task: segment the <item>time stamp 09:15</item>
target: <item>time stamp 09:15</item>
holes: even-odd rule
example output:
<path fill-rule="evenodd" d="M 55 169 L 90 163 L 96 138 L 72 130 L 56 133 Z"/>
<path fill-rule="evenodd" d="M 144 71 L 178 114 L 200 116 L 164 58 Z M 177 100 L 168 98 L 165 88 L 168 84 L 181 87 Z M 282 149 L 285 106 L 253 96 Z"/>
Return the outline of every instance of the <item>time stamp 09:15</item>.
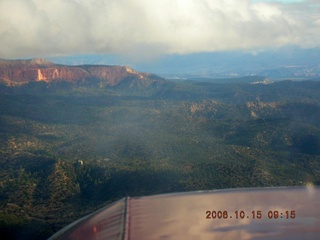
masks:
<path fill-rule="evenodd" d="M 250 211 L 252 212 L 246 211 L 241 211 L 243 210 L 237 211 L 225 211 L 227 210 L 221 211 L 214 211 L 216 210 L 211 211 L 207 210 L 209 211 L 206 211 L 206 219 L 295 219 L 296 217 L 296 211 L 294 210 L 288 210 L 284 211 L 272 210 L 266 211 L 256 210 Z"/>

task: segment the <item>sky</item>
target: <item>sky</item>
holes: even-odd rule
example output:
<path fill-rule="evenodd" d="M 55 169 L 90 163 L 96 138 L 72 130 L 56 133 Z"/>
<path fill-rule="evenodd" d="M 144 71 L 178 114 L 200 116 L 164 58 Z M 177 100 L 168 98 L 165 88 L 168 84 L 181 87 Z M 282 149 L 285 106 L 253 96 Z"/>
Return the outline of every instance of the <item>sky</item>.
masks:
<path fill-rule="evenodd" d="M 116 61 L 120 58 L 126 58 L 128 62 L 146 62 L 172 55 L 181 56 L 200 53 L 208 53 L 238 51 L 243 51 L 258 54 L 263 51 L 277 49 L 289 46 L 294 46 L 304 49 L 320 49 L 320 0 L 277 0 L 159 0 L 19 0 L 0 0 L 0 57 L 9 59 L 42 57 L 47 58 L 57 58 L 75 56 L 101 56 Z"/>

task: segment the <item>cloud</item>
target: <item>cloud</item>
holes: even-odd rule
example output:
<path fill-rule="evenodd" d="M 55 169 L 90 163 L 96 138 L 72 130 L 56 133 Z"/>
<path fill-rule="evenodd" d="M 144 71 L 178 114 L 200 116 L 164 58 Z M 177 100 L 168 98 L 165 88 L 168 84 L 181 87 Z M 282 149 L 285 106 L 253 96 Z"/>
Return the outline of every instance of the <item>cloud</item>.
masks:
<path fill-rule="evenodd" d="M 253 50 L 290 45 L 296 45 L 307 48 L 320 47 L 319 39 L 320 29 L 319 4 L 314 0 L 292 3 L 270 2 L 252 2 L 248 0 L 107 0 L 0 0 L 0 57 L 6 58 L 70 55 L 75 54 L 121 54 L 145 58 L 149 56 L 167 54 L 183 54 L 199 52 L 233 50 Z"/>

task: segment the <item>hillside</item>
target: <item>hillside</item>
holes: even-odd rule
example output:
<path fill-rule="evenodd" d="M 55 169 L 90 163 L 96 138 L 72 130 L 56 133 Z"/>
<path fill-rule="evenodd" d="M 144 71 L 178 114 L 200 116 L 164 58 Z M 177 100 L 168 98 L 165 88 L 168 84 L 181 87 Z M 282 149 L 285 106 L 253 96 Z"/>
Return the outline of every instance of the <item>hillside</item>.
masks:
<path fill-rule="evenodd" d="M 75 84 L 71 82 L 35 81 L 9 87 L 3 83 L 0 88 L 0 235 L 20 239 L 43 239 L 72 221 L 108 203 L 128 195 L 137 196 L 170 192 L 246 187 L 281 186 L 293 186 L 320 183 L 320 81 L 305 81 L 301 82 L 285 81 L 266 84 L 250 84 L 241 79 L 240 83 L 235 79 L 227 84 L 195 81 L 147 85 L 132 87 L 124 82 L 115 86 L 95 84 L 95 79 L 88 78 L 85 84 Z M 39 61 L 42 68 L 52 68 L 51 63 Z M 86 72 L 92 71 L 90 66 L 74 67 Z M 100 74 L 105 67 L 92 66 Z M 119 67 L 127 74 L 125 67 Z M 136 75 L 135 80 L 141 79 Z"/>

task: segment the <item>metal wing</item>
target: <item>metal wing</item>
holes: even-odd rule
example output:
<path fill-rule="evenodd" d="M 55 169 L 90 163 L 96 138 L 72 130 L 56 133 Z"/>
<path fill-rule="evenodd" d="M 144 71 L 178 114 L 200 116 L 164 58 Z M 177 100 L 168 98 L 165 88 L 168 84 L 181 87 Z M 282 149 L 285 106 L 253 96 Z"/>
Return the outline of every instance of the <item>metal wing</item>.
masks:
<path fill-rule="evenodd" d="M 205 239 L 237 239 L 286 239 L 290 240 L 297 239 L 319 239 L 320 233 L 320 187 L 309 186 L 309 187 L 262 188 L 236 189 L 165 194 L 151 196 L 127 198 L 122 199 L 90 215 L 83 218 L 61 230 L 49 239 L 74 239 L 135 240 L 170 239 L 178 240 Z"/>

